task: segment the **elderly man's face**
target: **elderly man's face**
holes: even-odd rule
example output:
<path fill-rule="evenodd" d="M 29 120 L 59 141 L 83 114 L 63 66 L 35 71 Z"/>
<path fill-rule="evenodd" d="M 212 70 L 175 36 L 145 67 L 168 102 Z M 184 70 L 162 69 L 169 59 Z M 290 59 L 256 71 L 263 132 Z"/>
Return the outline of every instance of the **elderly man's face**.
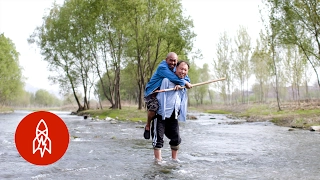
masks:
<path fill-rule="evenodd" d="M 185 78 L 188 73 L 188 65 L 185 63 L 183 62 L 179 64 L 180 65 L 176 67 L 176 71 L 175 73 L 178 77 L 183 79 L 184 78 Z"/>
<path fill-rule="evenodd" d="M 170 69 L 172 69 L 176 66 L 178 58 L 177 55 L 171 54 L 173 55 L 168 56 L 166 59 L 166 61 Z"/>

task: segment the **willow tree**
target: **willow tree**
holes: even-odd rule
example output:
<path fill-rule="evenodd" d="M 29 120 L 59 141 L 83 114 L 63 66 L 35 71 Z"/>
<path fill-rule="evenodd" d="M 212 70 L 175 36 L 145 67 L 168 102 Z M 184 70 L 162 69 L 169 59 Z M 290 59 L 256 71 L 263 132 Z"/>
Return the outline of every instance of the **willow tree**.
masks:
<path fill-rule="evenodd" d="M 234 50 L 235 55 L 233 67 L 235 74 L 235 79 L 239 80 L 240 84 L 241 97 L 242 103 L 245 103 L 245 98 L 244 100 L 245 95 L 244 86 L 245 82 L 247 82 L 247 88 L 246 86 L 247 94 L 247 102 L 249 102 L 248 93 L 249 89 L 248 84 L 251 73 L 250 63 L 251 47 L 251 39 L 248 33 L 246 28 L 242 26 L 240 26 L 237 32 L 237 36 L 235 38 L 235 44 L 236 46 Z"/>
<path fill-rule="evenodd" d="M 220 94 L 225 104 L 231 104 L 232 98 L 231 99 L 233 80 L 233 72 L 231 71 L 232 63 L 232 50 L 231 46 L 232 42 L 230 37 L 228 36 L 227 32 L 223 32 L 225 33 L 220 34 L 218 44 L 217 42 L 216 55 L 216 59 L 213 60 L 214 70 L 213 69 L 214 75 L 216 79 L 223 77 L 227 78 L 226 79 L 226 80 L 221 82 L 215 83 L 216 87 L 220 87 Z"/>
<path fill-rule="evenodd" d="M 280 66 L 279 64 L 280 58 L 278 53 L 281 49 L 280 35 L 281 23 L 282 22 L 277 19 L 277 16 L 279 16 L 279 10 L 271 4 L 266 4 L 267 10 L 268 19 L 262 19 L 265 24 L 265 31 L 268 43 L 268 49 L 270 56 L 271 60 L 269 66 L 271 71 L 272 79 L 274 79 L 274 83 L 277 103 L 278 109 L 278 111 L 281 111 L 279 89 L 279 80 Z"/>
<path fill-rule="evenodd" d="M 58 72 L 56 76 L 51 77 L 51 80 L 60 84 L 61 89 L 66 93 L 72 91 L 78 105 L 78 111 L 84 110 L 90 108 L 89 102 L 91 89 L 96 82 L 96 76 L 102 86 L 104 96 L 108 99 L 113 108 L 121 108 L 120 99 L 120 58 L 122 58 L 122 40 L 121 29 L 115 28 L 119 19 L 114 17 L 121 17 L 121 14 L 115 14 L 114 7 L 115 1 L 85 1 L 71 0 L 66 2 L 60 7 L 56 5 L 51 9 L 50 14 L 44 17 L 44 22 L 42 26 L 37 28 L 29 40 L 31 42 L 36 42 L 39 46 L 44 59 L 48 62 L 51 71 Z M 79 98 L 79 91 L 84 94 L 82 104 Z M 108 81 L 103 81 L 104 76 L 108 78 Z M 110 73 L 114 74 L 113 77 Z"/>
<path fill-rule="evenodd" d="M 311 66 L 316 74 L 318 86 L 320 87 L 319 75 L 317 70 L 320 64 L 320 31 L 319 33 L 320 25 L 320 2 L 317 0 L 290 0 L 274 1 L 268 0 L 266 3 L 271 7 L 275 9 L 278 13 L 272 17 L 274 19 L 280 22 L 279 25 L 280 34 L 279 38 L 283 44 L 289 44 L 298 46 L 300 51 L 306 56 L 308 62 Z"/>
<path fill-rule="evenodd" d="M 285 56 L 283 59 L 283 66 L 282 71 L 284 72 L 285 78 L 287 84 L 291 85 L 292 99 L 293 100 L 297 100 L 298 104 L 300 104 L 300 88 L 303 84 L 303 78 L 305 74 L 306 68 L 306 64 L 307 62 L 305 60 L 304 55 L 299 53 L 297 46 L 287 45 L 284 50 Z"/>
<path fill-rule="evenodd" d="M 14 43 L 8 38 L 3 34 L 0 34 L 0 104 L 4 105 L 6 104 L 10 104 L 10 102 L 23 93 L 23 81 L 21 72 L 21 68 L 19 65 L 19 54 L 16 50 Z"/>
<path fill-rule="evenodd" d="M 52 107 L 59 106 L 61 105 L 61 101 L 54 95 L 50 93 L 46 90 L 42 89 L 40 89 L 35 92 L 34 102 L 35 101 L 35 106 L 46 107 Z"/>
<path fill-rule="evenodd" d="M 192 37 L 195 35 L 189 30 L 192 25 L 192 21 L 182 16 L 181 5 L 180 1 L 172 0 L 161 1 L 151 0 L 146 1 L 114 0 L 86 1 L 87 0 L 68 0 L 61 7 L 54 5 L 49 15 L 45 16 L 43 25 L 37 28 L 29 40 L 31 42 L 36 42 L 39 46 L 44 59 L 48 62 L 51 71 L 55 71 L 58 75 L 50 78 L 55 82 L 59 82 L 60 86 L 67 94 L 70 89 L 73 92 L 79 108 L 79 110 L 89 109 L 88 96 L 92 83 L 96 82 L 95 74 L 99 82 L 104 96 L 108 99 L 111 104 L 112 108 L 121 108 L 120 95 L 121 70 L 128 66 L 135 70 L 131 80 L 137 82 L 139 91 L 139 109 L 142 109 L 142 98 L 145 84 L 160 61 L 169 51 L 174 51 L 179 54 L 186 54 L 185 52 L 191 48 Z M 83 106 L 76 93 L 80 91 L 84 93 Z M 103 78 L 107 78 L 106 82 Z"/>
<path fill-rule="evenodd" d="M 256 47 L 255 47 L 252 55 L 250 60 L 252 67 L 252 71 L 255 76 L 256 81 L 257 83 L 257 87 L 255 92 L 253 93 L 257 96 L 258 102 L 262 103 L 266 102 L 267 98 L 268 90 L 268 86 L 271 73 L 270 67 L 269 65 L 271 62 L 270 53 L 268 49 L 268 43 L 266 35 L 261 31 L 259 35 L 259 37 L 256 41 Z"/>
<path fill-rule="evenodd" d="M 125 36 L 128 40 L 127 46 L 125 53 L 127 60 L 126 64 L 134 69 L 132 77 L 135 77 L 135 81 L 137 84 L 138 92 L 138 109 L 142 109 L 143 105 L 143 97 L 145 86 L 155 69 L 162 59 L 164 59 L 168 52 L 173 51 L 177 53 L 180 57 L 187 54 L 186 52 L 192 48 L 192 38 L 196 35 L 190 30 L 193 25 L 192 21 L 182 15 L 182 7 L 179 0 L 166 0 L 162 1 L 152 0 L 140 1 L 121 0 L 117 1 L 120 5 L 117 7 L 121 7 L 118 11 L 123 12 L 125 22 L 122 23 L 126 26 Z"/>
<path fill-rule="evenodd" d="M 44 16 L 43 24 L 35 29 L 34 33 L 28 38 L 29 43 L 35 43 L 39 46 L 41 55 L 43 56 L 44 60 L 48 62 L 49 67 L 49 71 L 55 72 L 56 75 L 49 78 L 54 82 L 59 83 L 60 87 L 64 93 L 68 93 L 71 91 L 75 98 L 78 106 L 78 111 L 84 110 L 89 108 L 87 96 L 88 89 L 87 88 L 87 81 L 89 70 L 86 60 L 86 56 L 87 48 L 81 33 L 85 33 L 82 23 L 77 24 L 81 18 L 77 16 L 80 13 L 75 13 L 79 7 L 74 1 L 68 1 L 61 7 L 54 3 L 49 14 Z M 83 105 L 82 105 L 78 95 L 82 84 L 84 94 Z"/>
<path fill-rule="evenodd" d="M 200 82 L 201 72 L 200 68 L 199 68 L 195 62 L 194 58 L 192 58 L 189 63 L 190 67 L 189 71 L 188 72 L 188 76 L 191 77 L 192 77 L 191 82 L 191 83 L 195 84 L 194 83 Z M 196 105 L 199 105 L 200 103 L 201 97 L 199 93 L 199 87 L 195 87 L 191 89 L 193 90 L 188 90 L 188 104 L 191 105 L 192 105 L 195 100 Z"/>
<path fill-rule="evenodd" d="M 126 28 L 127 21 L 124 15 L 125 11 L 117 11 L 121 8 L 119 3 L 114 0 L 107 0 L 105 1 L 84 1 L 84 3 L 88 5 L 82 7 L 88 9 L 87 21 L 91 24 L 87 30 L 88 30 L 84 38 L 86 39 L 86 43 L 89 49 L 88 56 L 88 60 L 94 72 L 97 76 L 98 81 L 95 90 L 101 99 L 107 99 L 111 105 L 111 108 L 116 109 L 121 109 L 120 92 L 121 70 L 121 66 L 123 66 L 125 58 L 123 53 L 127 40 L 124 36 L 124 32 Z"/>
<path fill-rule="evenodd" d="M 196 82 L 193 81 L 193 83 L 209 81 L 211 79 L 210 76 L 210 72 L 209 65 L 206 63 L 204 63 L 202 67 L 202 68 L 197 69 L 199 70 L 199 80 Z M 210 99 L 209 84 L 208 84 L 200 86 L 196 87 L 195 86 L 195 90 L 199 98 L 201 106 L 203 103 L 204 105 L 204 100 L 207 94 L 208 95 Z"/>

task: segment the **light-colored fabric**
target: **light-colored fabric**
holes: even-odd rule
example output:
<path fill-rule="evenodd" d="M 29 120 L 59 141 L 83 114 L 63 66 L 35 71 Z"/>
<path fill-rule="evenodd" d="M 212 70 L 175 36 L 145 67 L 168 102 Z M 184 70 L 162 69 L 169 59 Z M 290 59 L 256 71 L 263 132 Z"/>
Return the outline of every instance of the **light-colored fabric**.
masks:
<path fill-rule="evenodd" d="M 185 88 L 180 90 L 174 91 L 169 91 L 158 93 L 157 97 L 159 105 L 159 109 L 158 109 L 157 113 L 162 116 L 162 120 L 165 120 L 165 118 L 170 118 L 173 112 L 174 109 L 175 111 L 175 119 L 177 119 L 180 121 L 186 121 L 187 107 L 187 91 Z M 173 88 L 175 87 L 175 84 L 170 81 L 166 78 L 164 78 L 161 85 L 160 89 L 164 89 Z"/>
<path fill-rule="evenodd" d="M 153 124 L 153 129 L 152 127 L 153 133 L 152 132 L 153 135 L 152 140 L 152 144 L 154 148 L 155 148 L 157 141 L 157 119 L 156 117 L 153 121 L 152 126 Z"/>

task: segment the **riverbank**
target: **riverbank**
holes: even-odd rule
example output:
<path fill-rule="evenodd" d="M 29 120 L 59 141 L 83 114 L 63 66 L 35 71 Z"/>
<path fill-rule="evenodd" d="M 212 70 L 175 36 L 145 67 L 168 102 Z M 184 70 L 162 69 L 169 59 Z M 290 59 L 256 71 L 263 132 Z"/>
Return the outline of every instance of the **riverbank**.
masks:
<path fill-rule="evenodd" d="M 320 126 L 320 103 L 308 103 L 302 103 L 298 105 L 289 103 L 281 105 L 281 111 L 278 111 L 278 107 L 274 104 L 261 104 L 239 105 L 228 106 L 220 105 L 213 105 L 191 106 L 188 109 L 189 112 L 199 112 L 215 114 L 224 114 L 231 118 L 239 118 L 244 119 L 248 122 L 268 121 L 272 122 L 276 125 L 286 127 L 306 129 L 310 129 L 311 126 Z M 147 113 L 145 109 L 139 111 L 136 106 L 123 106 L 121 110 L 115 110 L 106 108 L 102 110 L 88 110 L 80 112 L 77 115 L 90 117 L 96 119 L 105 119 L 109 117 L 113 119 L 133 121 L 136 122 L 146 122 Z M 9 113 L 14 111 L 14 108 L 8 107 L 0 107 L 0 113 Z M 59 110 L 59 108 L 49 108 L 51 109 L 40 109 L 42 110 Z M 39 109 L 31 109 L 34 111 L 38 111 Z"/>
<path fill-rule="evenodd" d="M 189 107 L 188 112 L 201 112 L 215 114 L 225 114 L 231 118 L 239 118 L 244 119 L 248 122 L 256 122 L 269 121 L 274 123 L 275 125 L 294 128 L 310 129 L 310 126 L 316 126 L 320 125 L 320 106 L 316 105 L 305 104 L 301 104 L 298 106 L 285 104 L 280 112 L 274 104 L 268 104 L 258 105 L 254 105 L 241 105 L 225 106 L 221 105 L 199 106 L 193 106 Z M 108 117 L 115 119 L 146 122 L 146 110 L 138 110 L 134 105 L 129 107 L 124 107 L 120 110 L 105 109 L 101 110 L 89 110 L 78 113 L 78 115 L 84 115 L 99 119 L 104 119 Z"/>
<path fill-rule="evenodd" d="M 281 112 L 275 104 L 249 105 L 244 105 L 222 106 L 215 106 L 210 108 L 206 107 L 202 107 L 202 112 L 215 113 L 221 111 L 231 117 L 244 119 L 248 122 L 258 122 L 269 121 L 279 126 L 295 128 L 306 129 L 310 129 L 311 126 L 320 126 L 320 106 L 317 104 L 312 104 L 310 103 L 297 105 L 288 103 L 281 106 Z"/>
<path fill-rule="evenodd" d="M 14 111 L 14 108 L 7 107 L 1 106 L 0 107 L 0 113 L 10 113 Z"/>

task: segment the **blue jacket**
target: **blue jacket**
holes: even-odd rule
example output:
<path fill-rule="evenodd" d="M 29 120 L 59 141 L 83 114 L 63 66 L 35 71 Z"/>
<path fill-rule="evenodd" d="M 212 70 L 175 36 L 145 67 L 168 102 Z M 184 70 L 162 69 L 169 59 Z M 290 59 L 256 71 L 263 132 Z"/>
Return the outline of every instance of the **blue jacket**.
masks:
<path fill-rule="evenodd" d="M 155 72 L 148 83 L 147 84 L 145 89 L 144 94 L 145 97 L 161 86 L 162 80 L 165 78 L 167 78 L 172 82 L 177 85 L 185 86 L 186 81 L 189 82 L 191 81 L 187 75 L 184 79 L 181 79 L 174 74 L 175 70 L 175 67 L 173 71 L 170 70 L 168 65 L 164 59 L 158 66 L 157 70 Z"/>
<path fill-rule="evenodd" d="M 185 87 L 184 89 L 173 91 L 175 90 L 158 93 L 157 96 L 158 101 L 159 105 L 159 108 L 157 112 L 158 114 L 162 116 L 162 120 L 165 120 L 165 118 L 170 118 L 174 110 L 175 112 L 175 119 L 177 119 L 180 121 L 186 121 L 187 109 L 187 100 L 188 102 L 187 90 Z M 161 85 L 160 89 L 164 89 L 173 88 L 175 85 L 166 78 L 164 78 Z"/>

